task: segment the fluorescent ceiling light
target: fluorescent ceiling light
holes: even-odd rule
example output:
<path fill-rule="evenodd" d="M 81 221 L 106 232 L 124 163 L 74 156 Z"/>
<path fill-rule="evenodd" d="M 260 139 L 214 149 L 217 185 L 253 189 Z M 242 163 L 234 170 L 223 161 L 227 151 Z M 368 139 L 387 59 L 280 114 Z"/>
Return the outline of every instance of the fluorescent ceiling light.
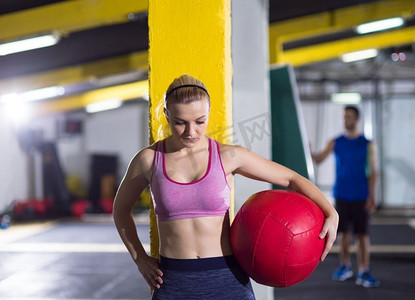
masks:
<path fill-rule="evenodd" d="M 9 120 L 16 126 L 18 126 L 26 122 L 30 117 L 30 113 L 29 109 L 25 103 L 18 101 L 14 102 L 12 102 L 5 104 L 4 109 L 4 116 Z"/>
<path fill-rule="evenodd" d="M 403 25 L 404 23 L 404 19 L 400 17 L 395 17 L 397 18 L 392 18 L 371 22 L 362 24 L 356 27 L 356 29 L 357 33 L 362 34 L 390 29 L 398 27 Z"/>
<path fill-rule="evenodd" d="M 122 100 L 120 99 L 112 99 L 104 101 L 103 101 L 87 105 L 86 110 L 89 113 L 93 113 L 108 110 L 115 109 L 121 106 L 122 104 Z"/>
<path fill-rule="evenodd" d="M 342 61 L 346 63 L 361 60 L 376 57 L 378 54 L 378 50 L 376 49 L 365 49 L 367 50 L 363 50 L 354 52 L 347 53 L 341 56 Z"/>
<path fill-rule="evenodd" d="M 33 90 L 20 93 L 13 93 L 4 95 L 0 97 L 0 102 L 4 103 L 17 102 L 15 101 L 24 102 L 28 102 L 42 100 L 55 97 L 62 96 L 65 92 L 65 88 L 58 86 L 49 87 Z"/>
<path fill-rule="evenodd" d="M 361 99 L 361 95 L 358 93 L 333 93 L 331 96 L 331 101 L 342 104 L 356 104 L 360 103 Z"/>
<path fill-rule="evenodd" d="M 2 56 L 14 53 L 26 51 L 41 48 L 50 46 L 54 45 L 59 41 L 60 37 L 56 32 L 50 34 L 34 37 L 28 38 L 10 42 L 2 43 L 0 45 L 0 56 Z"/>

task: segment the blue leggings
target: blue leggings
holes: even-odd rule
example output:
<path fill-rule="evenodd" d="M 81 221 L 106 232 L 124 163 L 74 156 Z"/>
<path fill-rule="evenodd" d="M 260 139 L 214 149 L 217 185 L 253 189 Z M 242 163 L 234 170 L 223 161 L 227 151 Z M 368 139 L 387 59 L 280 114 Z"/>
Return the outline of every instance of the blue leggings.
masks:
<path fill-rule="evenodd" d="M 249 278 L 239 265 L 234 256 L 230 256 L 198 259 L 173 259 L 160 256 L 160 268 L 163 273 L 163 283 L 160 289 L 155 290 L 152 296 L 152 300 L 173 300 L 184 299 L 189 300 L 193 299 L 200 300 L 218 300 L 222 299 L 233 300 L 255 300 L 255 298 Z"/>

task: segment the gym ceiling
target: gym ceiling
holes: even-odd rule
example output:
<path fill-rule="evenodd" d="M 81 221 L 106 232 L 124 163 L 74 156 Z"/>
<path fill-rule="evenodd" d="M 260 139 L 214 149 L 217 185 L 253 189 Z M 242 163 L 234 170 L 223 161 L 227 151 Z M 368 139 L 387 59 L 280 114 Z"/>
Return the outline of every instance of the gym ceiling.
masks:
<path fill-rule="evenodd" d="M 46 0 L 0 0 L 0 43 L 52 32 L 60 37 L 59 42 L 53 46 L 4 56 L 0 56 L 0 96 L 12 93 L 19 93 L 54 86 L 61 86 L 65 88 L 65 95 L 52 100 L 35 103 L 38 115 L 79 109 L 101 98 L 113 95 L 125 101 L 142 97 L 146 97 L 148 65 L 147 61 L 148 35 L 147 13 L 148 0 L 98 0 L 94 1 L 82 0 L 68 1 Z M 270 0 L 269 9 L 269 36 L 270 64 L 289 63 L 298 69 L 323 69 L 340 66 L 347 76 L 356 76 L 338 59 L 342 54 L 374 47 L 388 55 L 393 52 L 405 51 L 406 55 L 406 69 L 411 71 L 401 74 L 407 79 L 410 75 L 415 78 L 414 68 L 415 64 L 414 50 L 415 34 L 415 0 L 380 0 L 376 1 L 342 0 L 319 1 L 299 0 Z M 360 24 L 393 17 L 403 17 L 406 23 L 397 29 L 362 35 L 357 34 L 355 28 Z M 400 76 L 391 71 L 384 70 L 377 76 Z"/>

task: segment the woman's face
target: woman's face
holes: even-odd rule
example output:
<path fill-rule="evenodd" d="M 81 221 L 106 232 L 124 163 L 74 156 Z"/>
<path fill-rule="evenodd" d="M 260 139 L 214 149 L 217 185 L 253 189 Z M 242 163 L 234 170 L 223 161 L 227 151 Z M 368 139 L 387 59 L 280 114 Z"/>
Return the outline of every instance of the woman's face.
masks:
<path fill-rule="evenodd" d="M 186 104 L 176 103 L 169 104 L 169 108 L 164 110 L 171 129 L 173 138 L 179 141 L 183 146 L 191 148 L 204 136 L 206 131 L 210 109 L 207 98 L 202 98 L 204 99 L 194 101 Z"/>

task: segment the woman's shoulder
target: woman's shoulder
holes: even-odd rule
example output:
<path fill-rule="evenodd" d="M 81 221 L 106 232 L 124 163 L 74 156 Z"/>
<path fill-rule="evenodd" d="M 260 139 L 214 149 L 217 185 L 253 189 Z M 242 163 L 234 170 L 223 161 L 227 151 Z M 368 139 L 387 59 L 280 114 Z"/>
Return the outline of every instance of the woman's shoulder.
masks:
<path fill-rule="evenodd" d="M 225 153 L 227 152 L 238 151 L 249 151 L 249 150 L 239 145 L 235 145 L 226 143 L 218 142 L 220 141 L 214 140 L 218 143 L 220 151 Z"/>
<path fill-rule="evenodd" d="M 222 160 L 227 161 L 233 160 L 234 161 L 241 157 L 241 155 L 245 152 L 250 150 L 238 145 L 236 145 L 224 143 L 217 141 L 219 148 L 220 153 Z"/>
<path fill-rule="evenodd" d="M 157 145 L 158 142 L 156 142 L 151 145 L 142 149 L 135 154 L 130 163 L 130 168 L 139 169 L 144 171 L 148 171 L 150 170 L 153 163 L 155 153 Z"/>
<path fill-rule="evenodd" d="M 154 155 L 154 150 L 155 152 L 156 148 L 158 142 L 153 143 L 153 144 L 141 149 L 141 150 L 137 152 L 135 156 L 141 157 L 145 157 L 149 156 Z"/>
<path fill-rule="evenodd" d="M 234 146 L 234 145 L 223 143 L 213 138 L 209 138 L 214 141 L 218 144 L 219 149 L 221 152 L 225 150 L 225 151 L 233 148 L 231 147 Z"/>

